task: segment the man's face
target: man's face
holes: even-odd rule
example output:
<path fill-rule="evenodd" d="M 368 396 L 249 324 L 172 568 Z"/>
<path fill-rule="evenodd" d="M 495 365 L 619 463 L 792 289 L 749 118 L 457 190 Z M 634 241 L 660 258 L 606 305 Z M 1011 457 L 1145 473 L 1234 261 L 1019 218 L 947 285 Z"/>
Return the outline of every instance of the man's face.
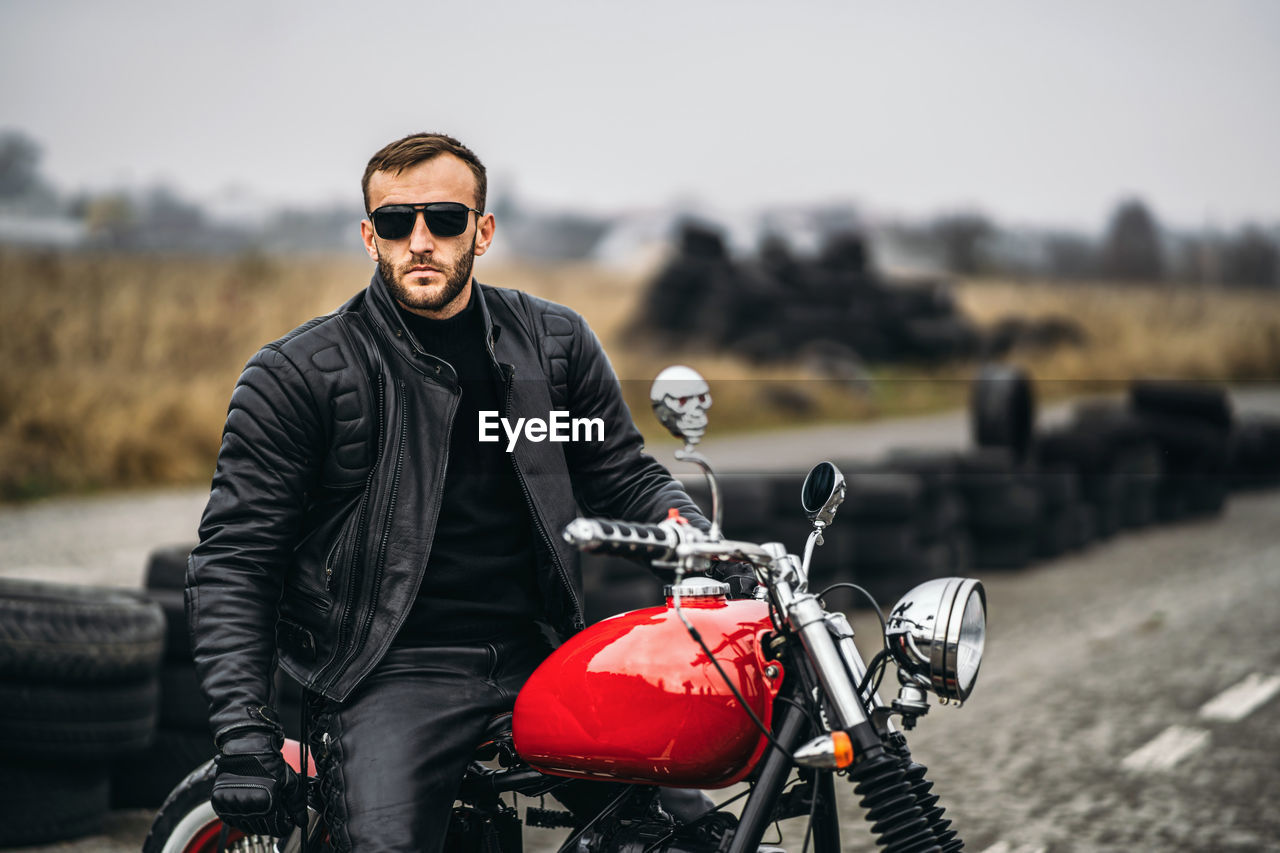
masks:
<path fill-rule="evenodd" d="M 384 240 L 376 234 L 369 219 L 360 223 L 367 254 L 376 262 L 396 301 L 409 311 L 427 317 L 442 319 L 456 315 L 469 302 L 473 260 L 487 250 L 493 238 L 495 224 L 492 214 L 469 214 L 467 229 L 457 236 L 437 238 L 427 227 L 423 216 L 419 213 L 410 236 L 396 240 Z M 374 172 L 368 186 L 370 211 L 389 204 L 416 204 L 451 201 L 476 207 L 474 175 L 463 161 L 450 154 L 443 154 L 397 173 Z"/>

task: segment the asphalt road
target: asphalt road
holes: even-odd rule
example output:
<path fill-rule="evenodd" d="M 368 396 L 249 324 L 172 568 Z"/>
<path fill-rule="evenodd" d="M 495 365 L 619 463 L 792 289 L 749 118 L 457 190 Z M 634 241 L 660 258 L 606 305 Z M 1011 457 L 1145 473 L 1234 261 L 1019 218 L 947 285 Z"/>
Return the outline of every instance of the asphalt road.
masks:
<path fill-rule="evenodd" d="M 1085 850 L 1280 850 L 1280 693 L 1268 691 L 1280 674 L 1280 491 L 1234 496 L 1220 518 L 1126 534 L 1077 554 L 1013 573 L 986 573 L 990 634 L 979 683 L 972 700 L 960 709 L 936 706 L 910 737 L 915 758 L 930 768 L 930 776 L 970 850 L 1015 853 Z M 191 540 L 204 496 L 199 489 L 41 502 L 25 507 L 0 509 L 0 576 L 131 586 L 140 586 L 144 556 L 154 545 Z M 852 428 L 762 439 L 709 441 L 705 450 L 727 470 L 743 466 L 734 459 L 813 461 L 839 440 L 842 455 L 873 455 L 879 442 L 951 444 L 963 440 L 963 415 L 884 425 Z M 137 851 L 150 820 L 147 812 L 113 813 L 106 834 L 29 851 L 87 853 Z M 847 850 L 875 850 L 850 791 L 842 806 Z M 868 654 L 877 644 L 874 619 L 857 618 L 860 642 Z M 1276 395 L 1267 393 L 1245 407 L 1276 410 Z M 1214 704 L 1231 687 L 1258 688 Z M 786 845 L 798 852 L 801 840 L 788 829 Z"/>

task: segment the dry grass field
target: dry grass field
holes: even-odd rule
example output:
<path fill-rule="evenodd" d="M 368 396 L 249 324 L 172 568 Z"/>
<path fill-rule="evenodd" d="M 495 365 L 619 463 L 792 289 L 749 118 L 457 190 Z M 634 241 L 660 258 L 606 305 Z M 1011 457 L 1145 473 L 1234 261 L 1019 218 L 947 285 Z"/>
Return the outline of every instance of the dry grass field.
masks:
<path fill-rule="evenodd" d="M 0 248 L 0 500 L 18 500 L 57 492 L 208 482 L 227 401 L 241 367 L 257 348 L 312 317 L 332 310 L 367 282 L 371 267 L 361 258 L 243 256 L 219 258 L 40 252 Z M 1153 288 L 974 282 L 963 282 L 957 293 L 965 310 L 982 323 L 1007 314 L 1076 316 L 1091 332 L 1090 345 L 1020 358 L 1039 379 L 1052 380 L 1049 396 L 1142 374 L 1231 380 L 1277 377 L 1280 372 L 1280 297 L 1270 294 L 1166 291 Z M 962 405 L 973 365 L 877 370 L 870 388 L 817 378 L 798 366 L 763 370 L 693 346 L 677 353 L 622 340 L 646 276 L 580 265 L 508 266 L 483 262 L 476 270 L 482 280 L 514 287 L 574 306 L 585 315 L 605 343 L 642 430 L 654 441 L 663 440 L 645 413 L 647 384 L 660 367 L 680 360 L 692 363 L 714 382 L 716 431 L 769 427 L 802 421 L 865 418 Z"/>

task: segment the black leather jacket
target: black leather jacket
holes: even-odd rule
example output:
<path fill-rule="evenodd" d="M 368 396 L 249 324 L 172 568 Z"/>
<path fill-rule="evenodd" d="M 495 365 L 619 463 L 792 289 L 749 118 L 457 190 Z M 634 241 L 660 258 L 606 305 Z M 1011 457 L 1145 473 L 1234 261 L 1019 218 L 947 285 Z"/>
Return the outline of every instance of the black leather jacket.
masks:
<path fill-rule="evenodd" d="M 311 321 L 261 350 L 249 361 L 233 393 L 209 501 L 187 572 L 187 610 L 196 666 L 218 738 L 241 726 L 262 724 L 258 710 L 269 701 L 273 657 L 287 673 L 311 690 L 342 702 L 382 658 L 414 602 L 422 579 L 441 503 L 451 428 L 478 428 L 453 422 L 459 394 L 452 366 L 422 351 L 402 322 L 384 282 L 376 273 L 370 286 L 334 313 Z M 521 292 L 475 284 L 495 370 L 506 384 L 505 418 L 547 417 L 553 409 L 605 421 L 604 442 L 553 443 L 518 440 L 511 456 L 534 523 L 538 581 L 550 624 L 565 636 L 583 627 L 582 586 L 576 553 L 559 534 L 577 512 L 633 520 L 661 521 L 671 506 L 705 526 L 699 511 L 662 465 L 646 455 L 610 365 L 597 339 L 577 312 Z"/>

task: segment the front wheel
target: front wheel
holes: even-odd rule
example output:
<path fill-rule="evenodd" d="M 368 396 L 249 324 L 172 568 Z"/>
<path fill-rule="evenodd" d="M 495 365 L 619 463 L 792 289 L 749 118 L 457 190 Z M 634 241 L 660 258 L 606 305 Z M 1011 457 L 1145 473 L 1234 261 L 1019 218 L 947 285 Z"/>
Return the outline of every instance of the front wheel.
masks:
<path fill-rule="evenodd" d="M 142 853 L 211 853 L 274 849 L 276 839 L 268 836 L 249 836 L 224 824 L 214 811 L 210 800 L 215 776 L 215 762 L 209 760 L 195 769 L 174 788 L 158 811 L 143 845 Z"/>

